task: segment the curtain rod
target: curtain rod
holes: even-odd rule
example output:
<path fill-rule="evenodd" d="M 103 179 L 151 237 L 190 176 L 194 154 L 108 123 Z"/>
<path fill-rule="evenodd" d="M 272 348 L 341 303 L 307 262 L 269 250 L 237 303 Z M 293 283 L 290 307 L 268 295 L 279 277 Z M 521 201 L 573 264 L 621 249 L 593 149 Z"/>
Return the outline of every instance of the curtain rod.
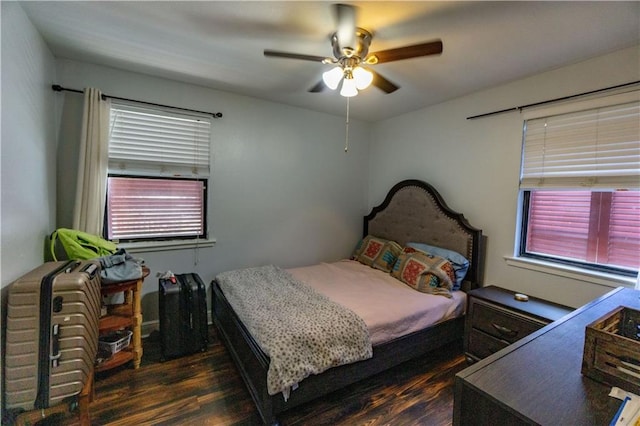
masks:
<path fill-rule="evenodd" d="M 220 112 L 212 113 L 213 112 L 202 111 L 172 106 L 154 103 L 136 100 L 102 94 L 103 100 L 107 98 L 144 104 L 154 106 L 169 108 L 198 113 L 210 115 L 216 118 L 220 118 L 224 115 Z M 66 91 L 83 94 L 85 92 L 82 90 L 66 88 L 59 85 L 55 84 L 51 86 L 52 90 L 59 92 Z"/>
<path fill-rule="evenodd" d="M 566 100 L 578 97 L 584 96 L 601 92 L 625 87 L 635 85 L 640 83 L 640 80 L 635 81 L 618 85 L 577 94 L 553 99 L 529 104 L 510 108 L 496 111 L 473 116 L 467 118 L 467 120 L 471 120 L 475 119 L 508 112 L 515 111 L 520 111 L 523 109 Z"/>

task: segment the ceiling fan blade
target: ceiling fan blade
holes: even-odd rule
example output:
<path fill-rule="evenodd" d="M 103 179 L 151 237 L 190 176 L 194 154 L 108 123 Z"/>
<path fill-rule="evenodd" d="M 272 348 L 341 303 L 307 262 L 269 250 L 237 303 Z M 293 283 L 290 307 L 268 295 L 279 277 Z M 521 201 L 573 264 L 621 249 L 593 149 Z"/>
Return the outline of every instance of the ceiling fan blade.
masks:
<path fill-rule="evenodd" d="M 324 91 L 327 86 L 326 85 L 324 82 L 325 81 L 320 80 L 320 81 L 308 90 L 308 92 L 315 93 L 319 93 Z"/>
<path fill-rule="evenodd" d="M 300 54 L 277 51 L 269 50 L 264 50 L 264 56 L 270 57 L 274 57 L 291 59 L 308 60 L 306 61 L 323 62 L 327 57 L 320 56 Z"/>
<path fill-rule="evenodd" d="M 339 46 L 343 49 L 347 48 L 354 50 L 356 46 L 356 9 L 354 6 L 346 4 L 334 4 L 333 6 L 336 18 L 337 26 L 336 36 L 338 41 Z"/>
<path fill-rule="evenodd" d="M 372 70 L 368 70 L 373 74 L 372 86 L 373 85 L 384 91 L 384 92 L 388 94 L 393 92 L 399 89 L 397 85 L 388 80 L 378 73 Z"/>
<path fill-rule="evenodd" d="M 430 42 L 409 46 L 375 52 L 369 55 L 369 57 L 375 56 L 377 59 L 377 63 L 382 63 L 395 61 L 430 55 L 440 54 L 443 50 L 443 45 L 441 40 L 440 40 Z"/>

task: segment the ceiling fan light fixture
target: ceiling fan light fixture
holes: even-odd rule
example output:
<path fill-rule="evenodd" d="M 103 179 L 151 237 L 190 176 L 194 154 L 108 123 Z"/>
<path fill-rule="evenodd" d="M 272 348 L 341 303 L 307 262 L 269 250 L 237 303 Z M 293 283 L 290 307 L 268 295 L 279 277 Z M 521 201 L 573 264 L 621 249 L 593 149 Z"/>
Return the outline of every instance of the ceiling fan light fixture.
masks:
<path fill-rule="evenodd" d="M 443 41 L 438 39 L 427 42 L 388 49 L 369 53 L 369 49 L 374 33 L 357 26 L 356 16 L 358 7 L 350 4 L 335 4 L 331 6 L 335 14 L 336 30 L 330 37 L 333 56 L 329 57 L 278 51 L 265 49 L 264 56 L 319 62 L 326 65 L 331 64 L 336 68 L 323 73 L 322 81 L 317 83 L 307 91 L 314 93 L 322 92 L 326 86 L 335 91 L 343 80 L 355 79 L 355 88 L 351 82 L 344 84 L 340 93 L 344 96 L 354 96 L 358 94 L 358 90 L 363 90 L 371 84 L 389 95 L 400 88 L 377 72 L 366 69 L 357 69 L 362 65 L 367 67 L 382 63 L 386 63 L 421 57 L 441 54 L 443 50 Z"/>
<path fill-rule="evenodd" d="M 339 94 L 345 97 L 351 97 L 355 96 L 359 93 L 358 92 L 355 79 L 353 77 L 349 78 L 345 78 L 343 81 L 341 90 Z"/>
<path fill-rule="evenodd" d="M 367 88 L 372 83 L 373 79 L 373 74 L 369 71 L 363 68 L 358 66 L 358 67 L 354 68 L 352 73 L 356 84 L 356 88 L 359 90 L 363 90 Z"/>
<path fill-rule="evenodd" d="M 323 73 L 322 78 L 324 82 L 331 90 L 335 90 L 338 86 L 343 77 L 343 71 L 341 67 L 335 67 L 330 70 Z"/>

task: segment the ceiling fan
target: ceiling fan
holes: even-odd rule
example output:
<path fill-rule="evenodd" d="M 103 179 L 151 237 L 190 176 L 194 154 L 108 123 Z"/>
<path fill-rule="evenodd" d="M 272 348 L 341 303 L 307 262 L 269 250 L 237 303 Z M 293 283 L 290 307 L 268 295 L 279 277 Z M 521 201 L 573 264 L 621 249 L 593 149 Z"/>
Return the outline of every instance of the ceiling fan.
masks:
<path fill-rule="evenodd" d="M 400 87 L 368 67 L 372 65 L 425 56 L 442 54 L 443 46 L 441 39 L 419 44 L 369 53 L 369 49 L 373 36 L 372 32 L 356 26 L 356 9 L 353 5 L 341 4 L 334 4 L 333 8 L 336 16 L 337 26 L 336 32 L 331 35 L 331 43 L 334 57 L 326 57 L 285 52 L 265 49 L 263 54 L 268 57 L 273 57 L 304 60 L 336 65 L 332 69 L 323 73 L 323 79 L 311 88 L 308 92 L 322 92 L 326 86 L 335 91 L 342 81 L 340 95 L 347 97 L 358 95 L 358 90 L 362 90 L 372 84 L 386 93 L 392 93 Z"/>

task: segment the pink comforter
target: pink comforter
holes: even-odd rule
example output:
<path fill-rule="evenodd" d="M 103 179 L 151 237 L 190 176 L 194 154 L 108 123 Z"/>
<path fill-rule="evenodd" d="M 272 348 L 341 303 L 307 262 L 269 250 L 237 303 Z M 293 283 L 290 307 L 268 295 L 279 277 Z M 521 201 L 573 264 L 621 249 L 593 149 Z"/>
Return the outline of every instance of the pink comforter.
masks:
<path fill-rule="evenodd" d="M 350 309 L 363 319 L 368 328 L 372 344 L 376 345 L 422 329 L 437 323 L 463 314 L 466 306 L 466 294 L 461 291 L 454 291 L 451 299 L 441 296 L 422 293 L 415 290 L 384 272 L 350 260 L 343 260 L 332 263 L 323 263 L 311 266 L 287 269 L 295 278 L 306 283 L 332 300 Z"/>

